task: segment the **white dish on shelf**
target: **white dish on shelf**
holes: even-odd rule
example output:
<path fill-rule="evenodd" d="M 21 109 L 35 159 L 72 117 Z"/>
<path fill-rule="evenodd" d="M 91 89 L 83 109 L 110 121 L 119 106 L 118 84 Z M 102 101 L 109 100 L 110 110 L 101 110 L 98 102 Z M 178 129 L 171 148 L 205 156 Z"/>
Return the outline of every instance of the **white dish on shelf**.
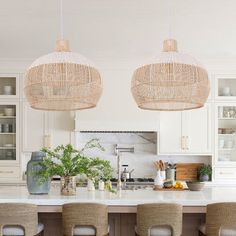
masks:
<path fill-rule="evenodd" d="M 4 144 L 4 147 L 15 147 L 14 144 Z"/>
<path fill-rule="evenodd" d="M 4 112 L 6 116 L 14 116 L 14 108 L 4 108 Z"/>

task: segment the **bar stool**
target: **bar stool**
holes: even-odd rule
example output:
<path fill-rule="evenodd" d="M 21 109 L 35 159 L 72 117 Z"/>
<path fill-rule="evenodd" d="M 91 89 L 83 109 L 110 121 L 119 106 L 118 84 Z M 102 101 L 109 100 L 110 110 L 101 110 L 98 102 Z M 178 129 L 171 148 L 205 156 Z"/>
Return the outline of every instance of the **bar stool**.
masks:
<path fill-rule="evenodd" d="M 178 204 L 172 204 L 164 203 L 158 204 L 152 203 L 154 204 L 142 204 L 137 206 L 137 220 L 136 235 L 141 236 L 180 236 L 182 232 L 182 206 Z"/>
<path fill-rule="evenodd" d="M 43 232 L 44 228 L 43 224 L 38 224 L 38 217 L 37 206 L 32 204 L 10 203 L 3 203 L 1 204 L 0 205 L 0 236 L 33 236 L 37 235 L 39 236 L 43 236 Z"/>
<path fill-rule="evenodd" d="M 108 235 L 109 231 L 108 224 L 108 208 L 106 205 L 93 203 L 71 203 L 69 204 L 64 204 L 62 209 L 63 231 L 63 235 L 66 236 L 104 236 Z"/>
<path fill-rule="evenodd" d="M 214 236 L 218 235 L 223 236 L 235 236 L 236 234 L 236 203 L 229 202 L 227 203 L 219 203 L 211 204 L 207 205 L 206 222 L 206 224 L 200 226 L 199 229 L 199 236 L 203 236 L 205 235 L 210 236 Z"/>

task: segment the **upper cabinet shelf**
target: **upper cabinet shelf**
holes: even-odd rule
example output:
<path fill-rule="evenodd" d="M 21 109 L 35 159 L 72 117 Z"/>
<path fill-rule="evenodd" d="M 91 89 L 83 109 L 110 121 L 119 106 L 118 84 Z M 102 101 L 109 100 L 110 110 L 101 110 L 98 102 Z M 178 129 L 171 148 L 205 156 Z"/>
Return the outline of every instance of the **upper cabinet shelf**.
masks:
<path fill-rule="evenodd" d="M 215 80 L 215 96 L 217 100 L 227 100 L 231 101 L 236 99 L 236 75 L 216 75 Z"/>
<path fill-rule="evenodd" d="M 19 74 L 0 74 L 0 98 L 2 99 L 7 98 L 5 99 L 15 98 L 19 98 Z"/>

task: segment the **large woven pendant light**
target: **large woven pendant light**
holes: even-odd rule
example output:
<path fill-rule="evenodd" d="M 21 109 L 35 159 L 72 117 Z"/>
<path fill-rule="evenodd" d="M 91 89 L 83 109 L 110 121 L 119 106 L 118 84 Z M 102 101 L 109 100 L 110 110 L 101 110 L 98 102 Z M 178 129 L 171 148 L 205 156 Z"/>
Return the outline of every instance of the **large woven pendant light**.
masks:
<path fill-rule="evenodd" d="M 131 90 L 134 98 L 138 106 L 143 109 L 165 111 L 175 111 L 188 110 L 202 107 L 208 98 L 210 87 L 207 71 L 204 68 L 199 62 L 192 57 L 186 54 L 180 53 L 177 50 L 177 43 L 174 39 L 164 40 L 164 48 L 159 58 L 152 63 L 143 66 L 135 70 L 132 80 Z"/>
<path fill-rule="evenodd" d="M 207 71 L 204 68 L 196 59 L 189 55 L 178 52 L 176 40 L 172 39 L 171 32 L 171 21 L 172 21 L 174 1 L 173 0 L 169 0 L 169 4 L 168 8 L 169 14 L 169 39 L 164 41 L 163 52 L 156 58 L 147 64 L 136 69 L 133 75 L 131 89 L 134 98 L 138 106 L 143 109 L 165 111 L 175 111 L 188 110 L 202 107 L 208 98 L 210 87 Z"/>
<path fill-rule="evenodd" d="M 41 110 L 62 111 L 86 109 L 95 107 L 101 95 L 102 89 L 101 77 L 97 69 L 84 57 L 76 53 L 70 52 L 68 40 L 64 40 L 62 22 L 63 22 L 62 13 L 62 0 L 61 1 L 61 40 L 58 40 L 56 44 L 56 48 L 55 52 L 48 54 L 37 59 L 29 68 L 26 73 L 24 86 L 24 90 L 26 97 L 32 108 Z"/>

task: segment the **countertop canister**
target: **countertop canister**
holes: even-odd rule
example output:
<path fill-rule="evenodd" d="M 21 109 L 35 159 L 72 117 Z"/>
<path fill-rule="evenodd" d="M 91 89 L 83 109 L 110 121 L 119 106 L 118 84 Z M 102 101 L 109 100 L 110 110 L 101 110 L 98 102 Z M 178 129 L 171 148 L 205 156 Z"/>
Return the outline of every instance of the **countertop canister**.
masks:
<path fill-rule="evenodd" d="M 45 156 L 45 153 L 41 152 L 33 152 L 31 156 L 31 160 L 28 162 L 27 167 L 27 172 L 26 170 L 27 178 L 27 187 L 30 194 L 48 194 L 50 189 L 50 179 L 49 179 L 43 183 L 40 183 L 39 181 L 39 177 L 34 174 L 41 168 L 42 168 L 39 163 L 42 161 Z"/>

